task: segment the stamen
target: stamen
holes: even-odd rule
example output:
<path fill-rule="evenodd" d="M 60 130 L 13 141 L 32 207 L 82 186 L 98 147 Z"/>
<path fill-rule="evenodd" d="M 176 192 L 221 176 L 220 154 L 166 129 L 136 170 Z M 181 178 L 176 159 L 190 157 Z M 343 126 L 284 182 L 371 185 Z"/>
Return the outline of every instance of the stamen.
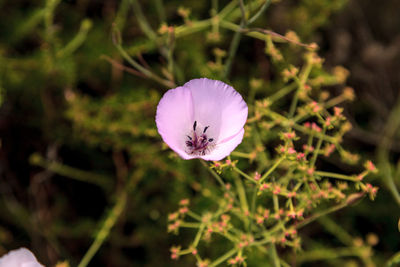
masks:
<path fill-rule="evenodd" d="M 186 135 L 187 138 L 185 142 L 187 149 L 187 153 L 191 155 L 204 155 L 208 154 L 211 150 L 213 150 L 216 144 L 210 142 L 214 142 L 214 138 L 208 138 L 206 132 L 210 126 L 208 126 L 204 127 L 203 132 L 200 136 L 196 131 L 197 125 L 197 121 L 194 121 L 192 134 Z"/>

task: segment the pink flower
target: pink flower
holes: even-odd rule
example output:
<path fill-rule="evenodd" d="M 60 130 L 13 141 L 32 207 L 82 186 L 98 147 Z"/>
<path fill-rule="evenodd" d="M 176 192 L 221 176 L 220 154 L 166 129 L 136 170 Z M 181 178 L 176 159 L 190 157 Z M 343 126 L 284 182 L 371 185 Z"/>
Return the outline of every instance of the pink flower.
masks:
<path fill-rule="evenodd" d="M 218 161 L 229 155 L 242 141 L 244 132 L 244 125 L 247 119 L 248 109 L 246 104 L 240 94 L 230 86 L 220 81 L 202 78 L 191 80 L 184 85 L 168 91 L 164 94 L 157 107 L 156 122 L 158 130 L 164 141 L 173 150 L 177 153 L 184 159 L 201 158 L 205 160 L 209 160 Z"/>
<path fill-rule="evenodd" d="M 44 266 L 40 264 L 32 253 L 28 249 L 24 248 L 19 248 L 19 249 L 11 251 L 5 255 L 3 255 L 0 259 L 0 267 L 44 267 Z"/>

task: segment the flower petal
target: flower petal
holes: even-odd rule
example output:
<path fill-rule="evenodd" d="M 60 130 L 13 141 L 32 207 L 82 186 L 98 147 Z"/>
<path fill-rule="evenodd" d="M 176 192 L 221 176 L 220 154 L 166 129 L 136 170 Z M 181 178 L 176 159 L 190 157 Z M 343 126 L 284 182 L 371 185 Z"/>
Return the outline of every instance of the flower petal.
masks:
<path fill-rule="evenodd" d="M 20 266 L 23 267 L 42 267 L 44 266 L 36 262 L 26 262 L 28 263 L 24 263 Z"/>
<path fill-rule="evenodd" d="M 247 119 L 248 108 L 241 95 L 232 87 L 220 81 L 202 78 L 200 79 L 194 79 L 186 83 L 184 86 L 190 89 L 193 98 L 194 114 L 194 119 L 210 125 L 210 131 L 214 136 L 220 142 L 237 134 L 244 125 Z"/>
<path fill-rule="evenodd" d="M 210 152 L 210 154 L 203 156 L 201 156 L 202 159 L 207 160 L 217 161 L 221 160 L 230 154 L 242 141 L 244 133 L 244 128 L 242 128 L 237 134 L 232 137 L 227 141 L 220 143 L 217 144 L 214 150 Z"/>
<path fill-rule="evenodd" d="M 188 155 L 185 151 L 185 136 L 190 130 L 191 125 L 193 124 L 193 104 L 191 91 L 184 87 L 177 87 L 177 88 L 169 90 L 162 97 L 157 107 L 156 120 L 158 131 L 167 145 L 185 159 L 190 159 L 195 157 Z"/>
<path fill-rule="evenodd" d="M 24 266 L 31 267 L 42 267 L 44 266 L 40 264 L 35 257 L 32 252 L 25 248 L 21 248 L 16 250 L 11 251 L 5 255 L 0 258 L 0 267 L 26 267 Z"/>

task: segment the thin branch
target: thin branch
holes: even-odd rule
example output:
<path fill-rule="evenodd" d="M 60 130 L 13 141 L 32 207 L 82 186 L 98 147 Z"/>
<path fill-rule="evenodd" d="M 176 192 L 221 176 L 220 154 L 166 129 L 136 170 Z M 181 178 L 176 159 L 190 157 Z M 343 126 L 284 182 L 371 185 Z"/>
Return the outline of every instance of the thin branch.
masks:
<path fill-rule="evenodd" d="M 147 76 L 146 76 L 140 72 L 121 64 L 109 57 L 105 55 L 101 55 L 101 57 L 100 58 L 105 60 L 109 62 L 112 66 L 116 68 L 127 72 L 132 74 L 143 78 L 147 78 Z"/>
<path fill-rule="evenodd" d="M 251 24 L 259 18 L 266 9 L 267 9 L 271 2 L 271 0 L 266 0 L 262 7 L 259 10 L 255 15 L 248 20 L 247 25 L 250 25 Z"/>
<path fill-rule="evenodd" d="M 146 69 L 150 69 L 150 68 L 149 64 L 145 61 L 141 53 L 137 53 L 137 56 L 139 60 Z"/>
<path fill-rule="evenodd" d="M 247 25 L 247 21 L 246 16 L 245 6 L 243 0 L 239 0 L 239 4 L 242 15 L 242 19 L 244 23 L 244 25 Z"/>
<path fill-rule="evenodd" d="M 112 228 L 116 223 L 118 219 L 124 210 L 126 205 L 127 197 L 127 192 L 125 189 L 118 197 L 117 201 L 113 208 L 109 213 L 100 230 L 97 234 L 92 244 L 82 259 L 78 266 L 79 267 L 85 267 L 89 264 L 91 260 L 100 248 L 102 244 L 106 241 L 110 233 Z"/>
<path fill-rule="evenodd" d="M 280 34 L 273 31 L 260 28 L 249 28 L 247 29 L 242 29 L 240 30 L 244 33 L 255 32 L 263 33 L 286 41 L 287 42 L 295 44 L 300 46 L 309 48 L 313 48 L 313 45 L 309 44 L 302 43 L 291 39 L 286 37 L 286 36 Z"/>

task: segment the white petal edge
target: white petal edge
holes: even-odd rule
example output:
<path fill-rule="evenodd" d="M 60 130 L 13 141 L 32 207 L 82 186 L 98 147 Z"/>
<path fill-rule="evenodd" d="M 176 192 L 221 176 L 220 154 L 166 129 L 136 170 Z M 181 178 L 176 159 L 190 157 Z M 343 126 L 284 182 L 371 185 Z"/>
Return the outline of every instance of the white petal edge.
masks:
<path fill-rule="evenodd" d="M 237 134 L 244 125 L 247 119 L 248 113 L 248 109 L 247 105 L 240 94 L 231 86 L 221 81 L 204 78 L 194 79 L 186 83 L 184 86 L 190 89 L 193 97 L 194 117 L 202 121 L 207 121 L 215 127 L 217 127 L 216 132 L 218 136 L 214 136 L 214 138 L 221 142 Z"/>
<path fill-rule="evenodd" d="M 177 88 L 168 90 L 161 99 L 157 107 L 156 118 L 156 123 L 158 131 L 165 143 L 173 150 L 185 159 L 191 159 L 195 157 L 188 155 L 185 151 L 185 136 L 190 130 L 190 128 L 193 123 L 193 104 L 191 91 L 184 87 L 177 87 Z"/>

